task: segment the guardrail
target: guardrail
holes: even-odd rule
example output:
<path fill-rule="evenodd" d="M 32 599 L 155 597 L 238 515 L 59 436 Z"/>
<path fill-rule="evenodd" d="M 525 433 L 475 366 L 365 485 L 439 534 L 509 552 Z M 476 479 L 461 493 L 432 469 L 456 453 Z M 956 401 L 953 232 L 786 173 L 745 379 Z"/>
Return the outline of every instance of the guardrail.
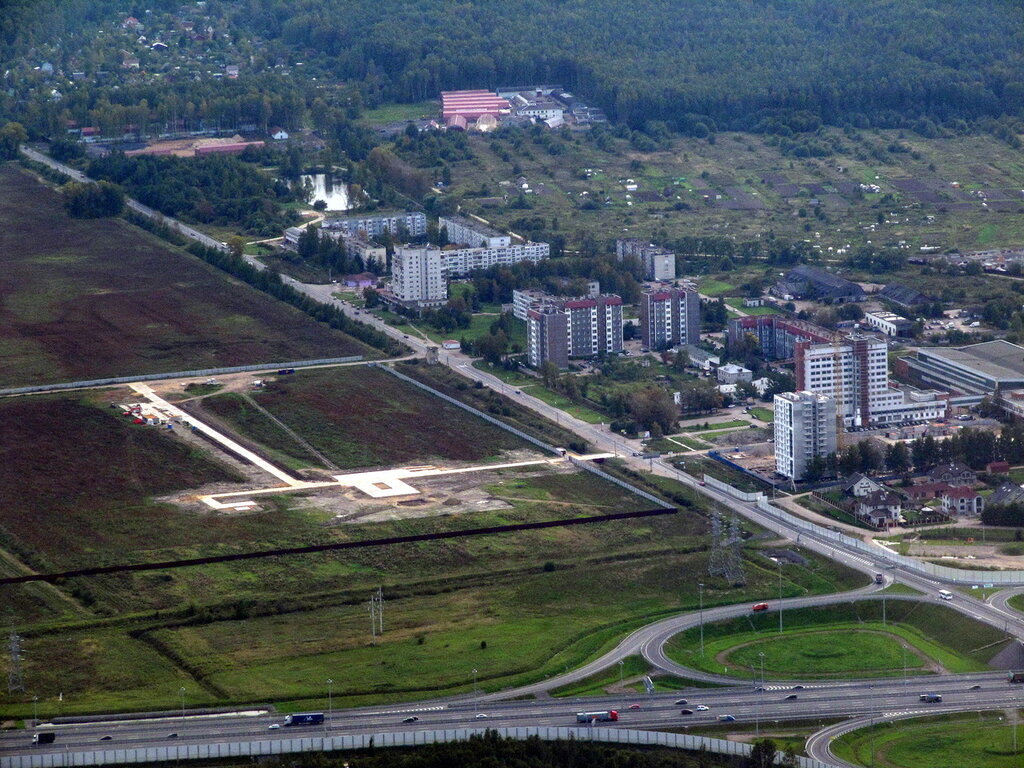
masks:
<path fill-rule="evenodd" d="M 0 757 L 0 768 L 62 768 L 69 766 L 121 765 L 186 760 L 213 760 L 311 752 L 325 752 L 394 747 L 408 747 L 465 740 L 490 732 L 509 739 L 574 740 L 699 751 L 748 757 L 753 749 L 750 744 L 734 742 L 693 735 L 596 727 L 516 727 L 486 729 L 470 728 L 423 731 L 407 731 L 338 736 L 320 736 L 205 744 L 179 744 L 146 748 L 79 751 L 59 751 Z M 797 763 L 801 768 L 836 768 L 831 764 L 798 756 Z"/>
<path fill-rule="evenodd" d="M 300 368 L 331 364 L 358 362 L 365 358 L 361 355 L 345 357 L 274 363 L 264 363 L 251 365 L 194 370 L 118 377 L 12 388 L 0 389 L 0 395 L 27 394 L 60 390 L 77 389 L 137 382 L 219 375 L 249 371 L 280 370 L 292 368 Z"/>
<path fill-rule="evenodd" d="M 830 541 L 844 549 L 862 554 L 875 560 L 938 580 L 956 584 L 1013 586 L 1024 585 L 1024 570 L 1001 570 L 997 571 L 961 569 L 938 565 L 908 557 L 879 546 L 866 543 L 860 539 L 828 529 L 789 513 L 771 504 L 763 493 L 752 494 L 739 491 L 731 486 L 705 474 L 703 478 L 706 484 L 738 500 L 754 504 L 759 511 L 790 527 L 805 531 Z"/>

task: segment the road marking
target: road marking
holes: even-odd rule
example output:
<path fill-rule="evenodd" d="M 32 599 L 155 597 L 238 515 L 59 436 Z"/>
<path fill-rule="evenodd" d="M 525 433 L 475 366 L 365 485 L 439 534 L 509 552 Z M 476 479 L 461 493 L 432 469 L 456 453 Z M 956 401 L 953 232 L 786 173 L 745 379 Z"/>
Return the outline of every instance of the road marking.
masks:
<path fill-rule="evenodd" d="M 444 704 L 440 706 L 410 709 L 392 710 L 387 711 L 364 713 L 368 716 L 402 714 L 420 712 L 429 712 L 443 710 L 447 708 Z"/>

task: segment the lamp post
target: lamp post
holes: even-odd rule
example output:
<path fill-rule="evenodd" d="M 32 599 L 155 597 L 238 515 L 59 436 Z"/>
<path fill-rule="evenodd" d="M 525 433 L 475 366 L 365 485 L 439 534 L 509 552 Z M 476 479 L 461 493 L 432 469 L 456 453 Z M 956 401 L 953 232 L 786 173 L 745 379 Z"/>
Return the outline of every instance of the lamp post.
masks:
<path fill-rule="evenodd" d="M 39 722 L 38 713 L 38 702 L 39 696 L 33 696 L 34 720 L 34 725 L 38 726 Z"/>
<path fill-rule="evenodd" d="M 698 583 L 699 597 L 699 613 L 700 635 L 700 651 L 702 658 L 704 655 L 704 640 L 703 617 L 703 593 L 704 583 Z"/>
<path fill-rule="evenodd" d="M 329 722 L 331 718 L 332 714 L 332 693 L 333 679 L 329 678 L 326 681 L 328 688 L 328 720 L 325 726 L 325 732 L 329 726 Z"/>
<path fill-rule="evenodd" d="M 760 662 L 761 674 L 761 679 L 758 702 L 755 708 L 756 715 L 755 720 L 756 737 L 759 738 L 759 725 L 760 711 L 763 704 L 764 682 L 764 652 L 759 652 L 758 654 Z"/>
<path fill-rule="evenodd" d="M 907 678 L 907 644 L 902 644 L 903 652 L 903 663 L 904 681 L 904 685 L 906 689 L 908 683 Z"/>
<path fill-rule="evenodd" d="M 783 594 L 783 585 L 781 571 L 781 559 L 777 559 L 777 563 L 779 583 L 779 600 L 780 600 L 778 613 L 779 621 L 779 633 L 782 634 L 783 630 L 783 608 L 782 604 Z"/>
<path fill-rule="evenodd" d="M 185 687 L 181 686 L 179 690 L 180 690 L 181 702 L 181 713 L 182 725 L 184 725 L 185 713 Z"/>
<path fill-rule="evenodd" d="M 478 709 L 477 686 L 477 676 L 478 672 L 476 668 L 472 668 L 473 680 L 473 685 L 474 707 L 474 717 L 478 713 Z"/>

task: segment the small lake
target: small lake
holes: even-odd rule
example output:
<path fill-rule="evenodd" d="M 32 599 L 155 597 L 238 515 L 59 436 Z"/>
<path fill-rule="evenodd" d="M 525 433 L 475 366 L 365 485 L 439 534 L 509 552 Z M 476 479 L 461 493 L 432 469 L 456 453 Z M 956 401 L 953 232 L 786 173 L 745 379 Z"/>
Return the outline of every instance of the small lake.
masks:
<path fill-rule="evenodd" d="M 300 183 L 305 184 L 308 179 L 313 185 L 315 195 L 308 201 L 312 204 L 321 199 L 326 202 L 328 211 L 343 211 L 348 210 L 352 207 L 349 201 L 348 187 L 346 183 L 334 177 L 329 177 L 325 174 L 300 175 Z"/>

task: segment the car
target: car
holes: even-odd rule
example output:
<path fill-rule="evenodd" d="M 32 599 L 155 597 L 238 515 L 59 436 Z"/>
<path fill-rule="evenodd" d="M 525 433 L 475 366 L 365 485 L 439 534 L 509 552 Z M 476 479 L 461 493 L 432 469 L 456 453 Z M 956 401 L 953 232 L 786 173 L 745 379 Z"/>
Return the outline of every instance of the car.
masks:
<path fill-rule="evenodd" d="M 641 709 L 641 705 L 637 703 L 633 703 L 635 704 L 630 704 L 628 707 L 629 710 L 637 710 Z"/>
<path fill-rule="evenodd" d="M 794 693 L 786 696 L 784 700 L 788 701 L 790 700 L 794 700 L 798 699 L 798 695 Z"/>
<path fill-rule="evenodd" d="M 736 717 L 728 714 L 718 715 L 717 720 L 723 722 L 736 722 Z"/>
<path fill-rule="evenodd" d="M 699 712 L 703 712 L 711 710 L 709 709 L 711 708 L 705 705 L 698 705 L 695 709 Z"/>
<path fill-rule="evenodd" d="M 706 486 L 706 482 L 702 480 L 701 480 L 697 482 L 701 487 Z"/>
<path fill-rule="evenodd" d="M 684 698 L 677 700 L 675 702 L 676 705 L 686 705 L 688 704 L 688 700 Z"/>
<path fill-rule="evenodd" d="M 981 689 L 981 685 L 980 684 L 976 684 L 976 685 L 971 686 L 969 690 L 979 690 Z"/>
<path fill-rule="evenodd" d="M 753 605 L 751 610 L 757 612 L 764 611 L 768 610 L 769 606 L 767 602 L 761 602 Z"/>
<path fill-rule="evenodd" d="M 691 709 L 682 709 L 680 712 L 681 715 L 691 715 L 695 712 Z"/>
<path fill-rule="evenodd" d="M 804 690 L 805 686 L 798 684 L 799 685 L 794 685 L 791 690 Z"/>
<path fill-rule="evenodd" d="M 753 689 L 757 692 L 763 692 L 767 689 L 763 686 L 757 686 Z"/>
<path fill-rule="evenodd" d="M 173 732 L 169 734 L 168 734 L 166 738 L 171 739 L 178 738 L 178 734 L 177 732 Z"/>
<path fill-rule="evenodd" d="M 475 715 L 475 719 L 487 719 L 488 715 L 484 713 L 479 713 Z"/>
<path fill-rule="evenodd" d="M 406 723 L 411 723 L 419 721 L 419 717 L 417 716 L 411 716 L 406 718 L 401 722 Z"/>
<path fill-rule="evenodd" d="M 273 723 L 268 726 L 268 729 L 280 729 L 281 725 L 278 723 Z"/>
<path fill-rule="evenodd" d="M 112 735 L 104 735 L 98 740 L 103 741 L 108 741 L 112 739 Z"/>

